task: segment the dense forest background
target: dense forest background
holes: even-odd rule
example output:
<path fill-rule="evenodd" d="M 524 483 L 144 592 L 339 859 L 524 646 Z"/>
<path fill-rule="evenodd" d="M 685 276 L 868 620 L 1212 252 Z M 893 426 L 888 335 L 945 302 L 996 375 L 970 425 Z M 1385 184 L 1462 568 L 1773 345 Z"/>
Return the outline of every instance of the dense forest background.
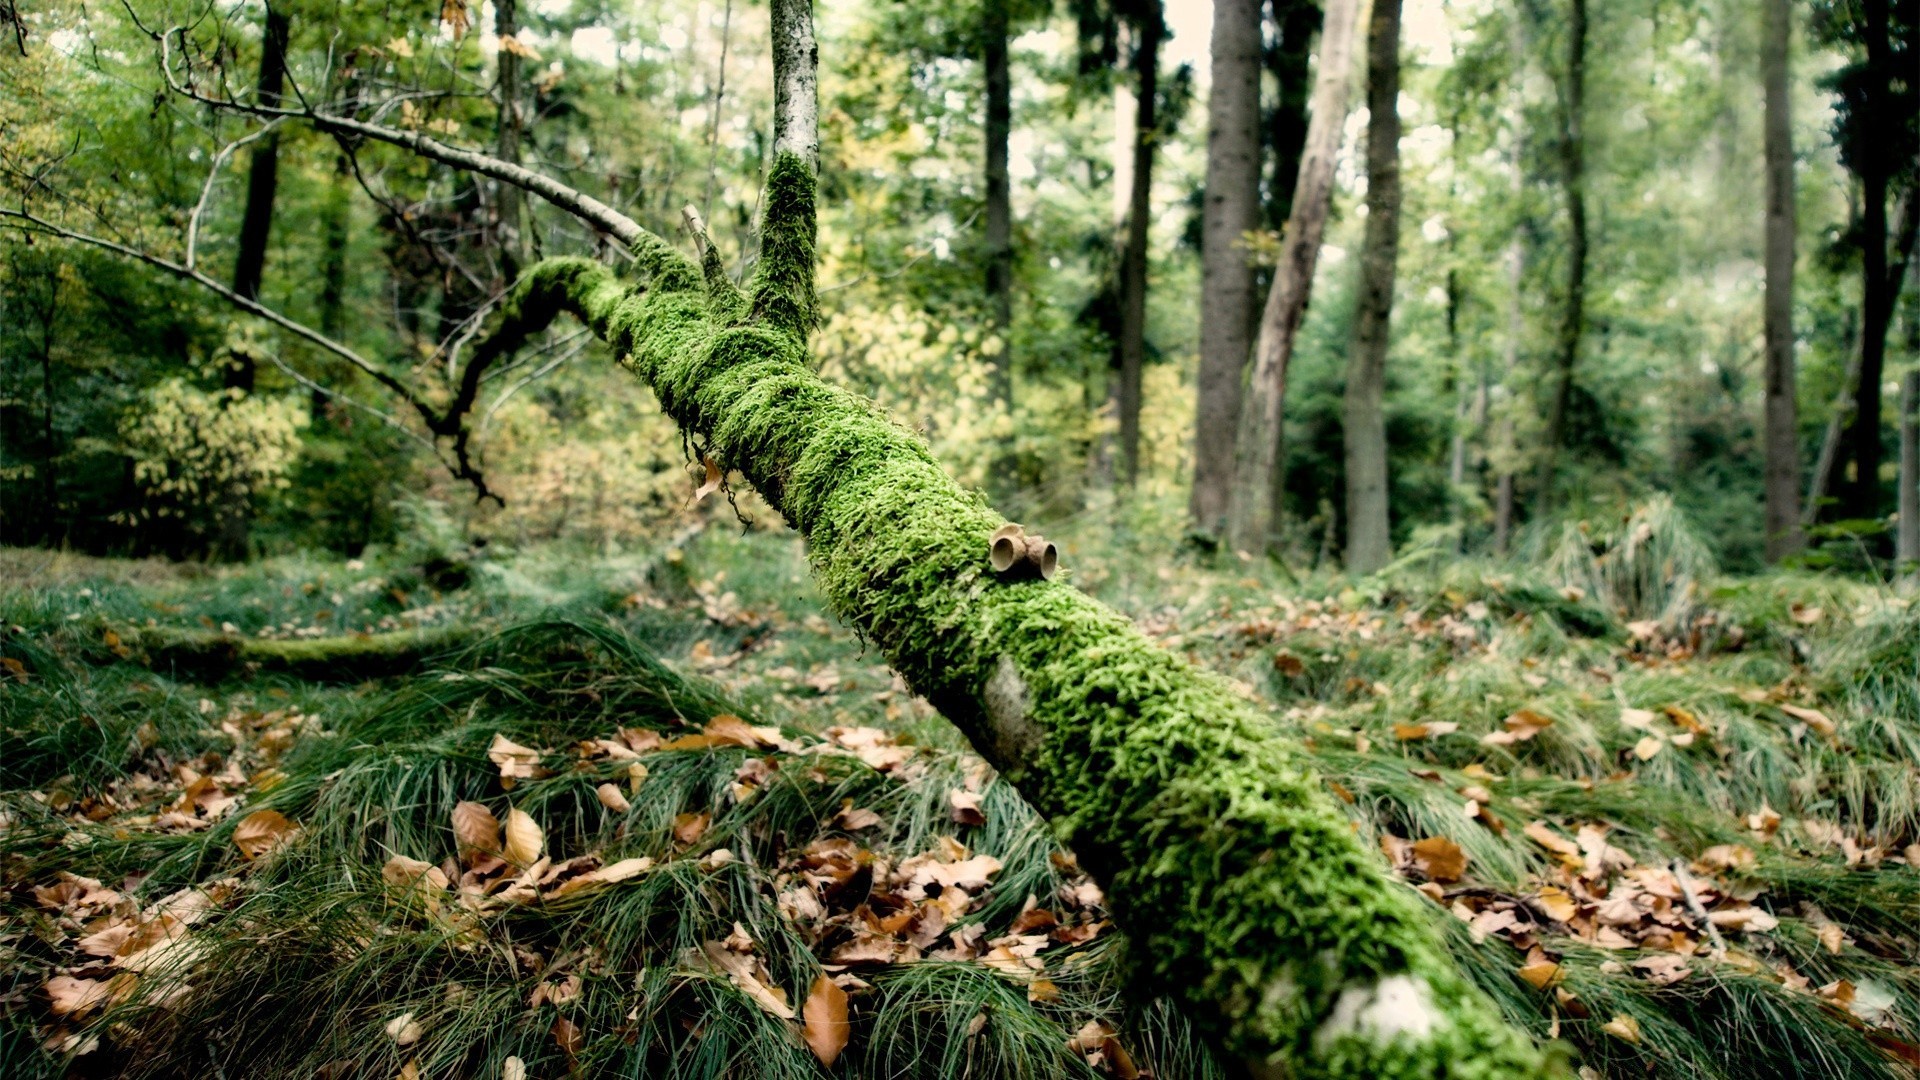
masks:
<path fill-rule="evenodd" d="M 1398 254 L 1381 396 L 1391 542 L 1488 550 L 1556 538 L 1559 520 L 1611 514 L 1653 492 L 1668 492 L 1731 570 L 1765 559 L 1766 11 L 1718 0 L 1584 0 L 1576 3 L 1409 3 L 1398 28 Z M 953 2 L 822 7 L 822 369 L 922 428 L 943 462 L 1019 517 L 1058 518 L 1125 505 L 1124 528 L 1209 542 L 1213 524 L 1189 513 L 1199 361 L 1212 12 L 1199 6 Z M 563 333 L 487 376 L 466 421 L 489 500 L 443 465 L 450 452 L 389 389 L 298 334 L 237 312 L 220 294 L 115 250 L 58 241 L 16 215 L 0 234 L 0 540 L 110 553 L 228 556 L 324 547 L 350 554 L 426 529 L 470 539 L 631 546 L 683 511 L 689 465 L 670 423 L 582 332 Z M 53 4 L 12 11 L 0 111 L 7 203 L 37 219 L 181 264 L 345 345 L 442 405 L 460 352 L 525 259 L 607 246 L 544 204 L 390 147 L 339 140 L 294 123 L 267 126 L 163 92 L 156 44 L 134 15 L 114 5 Z M 728 253 L 751 250 L 771 88 L 763 7 L 677 0 L 640 7 L 562 2 L 430 5 L 246 4 L 148 14 L 193 26 L 194 76 L 244 97 L 377 102 L 381 121 L 509 155 L 565 178 L 668 236 L 691 203 Z M 1905 269 L 1914 231 L 1914 4 L 1826 2 L 1791 6 L 1784 118 L 1791 141 L 1793 485 L 1811 503 L 1812 545 L 1792 557 L 1863 568 L 1893 558 L 1902 377 L 1920 362 L 1920 303 L 1904 274 L 1876 294 L 1864 282 Z M 1344 413 L 1369 208 L 1366 49 L 1357 46 L 1324 240 L 1288 378 L 1274 550 L 1292 566 L 1336 562 L 1349 545 Z M 1305 130 L 1317 7 L 1279 0 L 1244 8 L 1240 55 L 1257 60 L 1256 219 L 1231 242 L 1263 299 L 1280 251 Z M 1884 356 L 1855 396 L 1863 348 L 1879 334 Z M 990 112 L 996 70 L 1009 111 Z"/>

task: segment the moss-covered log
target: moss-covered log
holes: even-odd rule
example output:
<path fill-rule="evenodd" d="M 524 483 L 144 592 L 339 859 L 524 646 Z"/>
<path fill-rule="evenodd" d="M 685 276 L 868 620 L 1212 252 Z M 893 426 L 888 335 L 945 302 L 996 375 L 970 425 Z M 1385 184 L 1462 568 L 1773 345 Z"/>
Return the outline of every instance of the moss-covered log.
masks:
<path fill-rule="evenodd" d="M 479 633 L 468 627 L 431 627 L 371 634 L 353 634 L 301 639 L 264 639 L 213 631 L 163 627 L 149 627 L 128 633 L 134 646 L 156 670 L 185 670 L 199 677 L 217 679 L 241 669 L 254 668 L 283 673 L 316 682 L 350 683 L 408 672 L 475 639 Z"/>
<path fill-rule="evenodd" d="M 948 477 L 921 440 L 858 396 L 820 380 L 809 368 L 804 336 L 812 323 L 813 177 L 804 158 L 779 154 L 769 177 L 762 261 L 746 296 L 707 283 L 694 263 L 654 243 L 641 249 L 635 284 L 586 259 L 549 260 L 531 269 L 506 303 L 507 333 L 524 334 L 566 311 L 588 323 L 712 456 L 738 469 L 806 539 L 817 579 L 833 608 L 883 652 L 1057 828 L 1100 882 L 1128 939 L 1143 988 L 1174 997 L 1217 1046 L 1260 1076 L 1364 1078 L 1508 1078 L 1553 1074 L 1540 1052 L 1458 974 L 1443 950 L 1424 899 L 1390 875 L 1327 796 L 1299 747 L 1263 709 L 1148 640 L 1128 619 L 1060 581 L 1001 579 L 989 567 L 989 539 L 1004 519 Z"/>

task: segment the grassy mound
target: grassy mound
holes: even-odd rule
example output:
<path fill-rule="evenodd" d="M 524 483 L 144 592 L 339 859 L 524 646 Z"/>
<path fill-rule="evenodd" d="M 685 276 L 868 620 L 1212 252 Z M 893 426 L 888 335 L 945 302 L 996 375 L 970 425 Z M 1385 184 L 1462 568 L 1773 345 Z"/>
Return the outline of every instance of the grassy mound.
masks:
<path fill-rule="evenodd" d="M 0 597 L 0 1071 L 9 1076 L 723 1076 L 1221 1076 L 1177 1013 L 1138 984 L 1097 892 L 1030 809 L 848 636 L 822 621 L 787 540 L 707 535 L 685 550 L 580 566 L 538 556 L 477 568 L 466 587 L 441 594 L 408 567 L 290 561 L 198 577 L 115 564 L 70 565 Z M 1125 545 L 1083 538 L 1082 581 L 1131 610 L 1166 644 L 1236 677 L 1309 741 L 1328 785 L 1447 929 L 1456 961 L 1516 1020 L 1600 1076 L 1910 1077 L 1920 1049 L 1920 611 L 1886 592 L 1820 577 L 1722 581 L 1656 513 L 1562 543 L 1541 572 L 1463 565 L 1288 586 L 1185 565 L 1141 581 Z M 304 642 L 307 660 L 340 632 L 411 636 L 401 675 L 278 665 L 230 651 L 221 665 L 183 664 L 148 643 L 191 632 L 236 641 Z"/>

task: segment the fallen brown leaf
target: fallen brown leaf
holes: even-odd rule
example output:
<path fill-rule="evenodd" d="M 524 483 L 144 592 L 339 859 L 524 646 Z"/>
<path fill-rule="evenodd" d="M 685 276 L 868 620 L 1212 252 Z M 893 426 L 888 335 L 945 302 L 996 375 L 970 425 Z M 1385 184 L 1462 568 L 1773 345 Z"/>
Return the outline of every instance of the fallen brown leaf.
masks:
<path fill-rule="evenodd" d="M 1414 865 L 1432 880 L 1443 883 L 1457 882 L 1464 874 L 1469 859 L 1457 843 L 1442 835 L 1415 841 L 1411 846 Z"/>
<path fill-rule="evenodd" d="M 452 809 L 451 820 L 458 851 L 463 858 L 474 852 L 497 854 L 501 848 L 500 823 L 491 810 L 481 803 L 462 800 Z"/>
<path fill-rule="evenodd" d="M 530 866 L 540 859 L 544 846 L 544 832 L 531 816 L 516 808 L 511 808 L 504 826 L 505 838 L 502 855 L 510 863 L 523 868 Z"/>
<path fill-rule="evenodd" d="M 848 1016 L 848 998 L 846 992 L 823 974 L 816 977 L 802 1009 L 805 1042 L 824 1066 L 831 1066 L 847 1045 L 851 1032 Z"/>
<path fill-rule="evenodd" d="M 262 809 L 249 814 L 238 822 L 234 830 L 233 842 L 246 860 L 255 860 L 289 839 L 297 827 L 278 810 Z"/>

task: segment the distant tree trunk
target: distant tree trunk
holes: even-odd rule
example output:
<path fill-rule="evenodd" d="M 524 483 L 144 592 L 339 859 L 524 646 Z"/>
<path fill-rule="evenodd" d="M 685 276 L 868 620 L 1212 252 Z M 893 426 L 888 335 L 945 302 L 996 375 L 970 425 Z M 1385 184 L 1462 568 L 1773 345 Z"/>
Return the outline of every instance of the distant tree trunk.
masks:
<path fill-rule="evenodd" d="M 1887 251 L 1888 225 L 1886 204 L 1893 165 L 1876 131 L 1858 146 L 1856 170 L 1862 185 L 1862 210 L 1860 236 L 1863 287 L 1861 310 L 1860 369 L 1852 418 L 1848 429 L 1846 458 L 1853 463 L 1852 474 L 1841 491 L 1843 517 L 1878 518 L 1881 508 L 1879 471 L 1882 455 L 1881 385 L 1884 375 L 1885 341 L 1900 281 L 1889 280 Z M 1888 0 L 1861 0 L 1867 78 L 1872 82 L 1866 100 L 1883 109 L 1892 97 L 1885 87 L 1892 74 Z"/>
<path fill-rule="evenodd" d="M 1896 556 L 1902 564 L 1920 563 L 1920 367 L 1907 371 L 1902 383 L 1899 436 L 1900 459 Z M 1920 576 L 1920 568 L 1913 572 Z"/>
<path fill-rule="evenodd" d="M 523 127 L 520 106 L 520 55 L 504 45 L 497 53 L 498 108 L 497 155 L 505 161 L 518 164 L 522 156 Z M 530 262 L 532 254 L 524 193 L 512 184 L 496 184 L 500 261 L 507 282 L 516 280 L 520 267 Z M 495 33 L 503 42 L 516 37 L 519 29 L 517 19 L 518 0 L 495 0 Z"/>
<path fill-rule="evenodd" d="M 1853 335 L 1840 390 L 1836 395 L 1809 483 L 1809 489 L 1802 511 L 1803 524 L 1809 525 L 1818 520 L 1831 495 L 1843 494 L 1847 490 L 1848 436 L 1858 408 L 1864 357 L 1865 337 L 1863 328 Z M 1888 296 L 1897 296 L 1908 269 L 1920 231 L 1920 201 L 1911 190 L 1903 199 L 1894 232 L 1893 252 L 1885 271 Z M 1839 512 L 1844 516 L 1848 512 L 1843 504 Z"/>
<path fill-rule="evenodd" d="M 1765 549 L 1768 562 L 1776 562 L 1801 550 L 1805 541 L 1800 519 L 1800 464 L 1792 307 L 1795 264 L 1795 230 L 1794 183 L 1789 106 L 1789 55 L 1793 14 L 1791 0 L 1765 0 L 1762 69 L 1765 99 L 1765 155 L 1767 186 L 1765 224 Z"/>
<path fill-rule="evenodd" d="M 246 300 L 257 300 L 261 287 L 277 188 L 278 132 L 269 132 L 260 140 L 250 159 L 247 196 L 239 235 L 232 290 Z M 251 495 L 241 486 L 218 496 L 211 553 L 222 560 L 243 560 L 249 552 L 253 509 Z M 264 29 L 256 98 L 260 105 L 279 106 L 284 83 L 289 32 L 288 16 L 269 7 Z M 231 351 L 223 380 L 228 389 L 249 394 L 255 389 L 257 363 L 253 356 L 244 350 Z"/>
<path fill-rule="evenodd" d="M 1256 341 L 1254 365 L 1237 435 L 1235 475 L 1228 517 L 1228 542 L 1236 550 L 1264 553 L 1279 516 L 1282 462 L 1280 453 L 1288 369 L 1295 340 L 1308 302 L 1331 197 L 1333 168 L 1347 111 L 1356 20 L 1361 0 L 1327 0 L 1309 129 L 1277 269 L 1267 296 Z"/>
<path fill-rule="evenodd" d="M 319 330 L 327 337 L 340 340 L 345 328 L 345 292 L 347 283 L 350 204 L 348 184 L 350 165 L 344 154 L 338 154 L 335 160 L 322 212 L 321 224 L 323 252 L 319 300 Z M 310 417 L 317 422 L 326 415 L 327 396 L 317 384 L 310 392 Z"/>
<path fill-rule="evenodd" d="M 54 328 L 57 321 L 60 278 L 57 267 L 50 267 L 48 275 L 47 301 L 41 310 L 41 336 L 40 361 L 42 385 L 42 455 L 40 466 L 42 497 L 40 538 L 42 543 L 53 545 L 58 532 L 59 516 L 58 510 L 59 456 L 56 443 L 55 400 L 52 355 L 54 348 Z"/>
<path fill-rule="evenodd" d="M 982 29 L 984 74 L 986 90 L 985 143 L 986 288 L 990 329 L 999 342 L 999 351 L 993 356 L 993 394 L 1001 403 L 1012 407 L 1012 366 L 1011 339 L 1013 259 L 1009 165 L 1009 147 L 1011 127 L 1011 92 L 1008 0 L 986 0 Z"/>
<path fill-rule="evenodd" d="M 251 154 L 247 194 L 239 236 L 232 289 L 246 300 L 258 299 L 262 281 L 277 185 L 278 132 L 270 132 L 261 139 Z M 284 83 L 289 27 L 287 14 L 269 8 L 264 29 L 256 98 L 262 106 L 279 106 Z M 253 357 L 243 352 L 234 353 L 225 373 L 225 386 L 250 393 L 255 383 L 256 363 Z"/>
<path fill-rule="evenodd" d="M 1143 394 L 1143 382 L 1151 181 L 1157 138 L 1158 55 L 1165 28 L 1160 3 L 1148 4 L 1135 26 L 1137 38 L 1133 55 L 1136 107 L 1132 154 L 1133 164 L 1125 240 L 1120 269 L 1120 338 L 1117 349 L 1118 368 L 1115 395 L 1120 451 L 1120 483 L 1129 488 L 1137 481 L 1140 451 L 1140 418 Z"/>
<path fill-rule="evenodd" d="M 1346 568 L 1352 574 L 1366 574 L 1382 568 L 1391 558 L 1387 451 L 1383 402 L 1397 256 L 1401 190 L 1398 147 L 1402 127 L 1397 112 L 1399 72 L 1400 0 L 1374 0 L 1368 34 L 1368 83 L 1367 216 L 1361 261 L 1361 276 L 1344 398 L 1344 446 L 1347 529 Z"/>
<path fill-rule="evenodd" d="M 1585 297 L 1588 244 L 1585 195 L 1584 142 L 1585 65 L 1588 24 L 1586 0 L 1571 0 L 1568 28 L 1569 40 L 1566 79 L 1562 104 L 1559 154 L 1569 222 L 1567 289 L 1558 336 L 1555 380 L 1548 412 L 1536 495 L 1537 517 L 1545 517 L 1553 507 L 1559 462 L 1567 437 L 1566 424 L 1585 325 Z"/>
<path fill-rule="evenodd" d="M 1276 86 L 1276 101 L 1269 116 L 1267 134 L 1272 162 L 1266 205 L 1267 228 L 1280 231 L 1289 219 L 1309 125 L 1308 104 L 1312 87 L 1311 74 L 1312 45 L 1322 23 L 1322 11 L 1318 0 L 1272 0 L 1273 43 L 1265 52 L 1266 67 Z"/>
<path fill-rule="evenodd" d="M 1255 277 L 1242 237 L 1259 225 L 1261 25 L 1260 0 L 1216 0 L 1210 48 L 1211 78 L 1206 191 L 1203 210 L 1200 351 L 1197 385 L 1196 429 L 1190 516 L 1195 530 L 1213 536 L 1223 530 L 1233 473 L 1234 431 L 1240 416 L 1243 378 L 1252 345 L 1255 305 Z"/>

